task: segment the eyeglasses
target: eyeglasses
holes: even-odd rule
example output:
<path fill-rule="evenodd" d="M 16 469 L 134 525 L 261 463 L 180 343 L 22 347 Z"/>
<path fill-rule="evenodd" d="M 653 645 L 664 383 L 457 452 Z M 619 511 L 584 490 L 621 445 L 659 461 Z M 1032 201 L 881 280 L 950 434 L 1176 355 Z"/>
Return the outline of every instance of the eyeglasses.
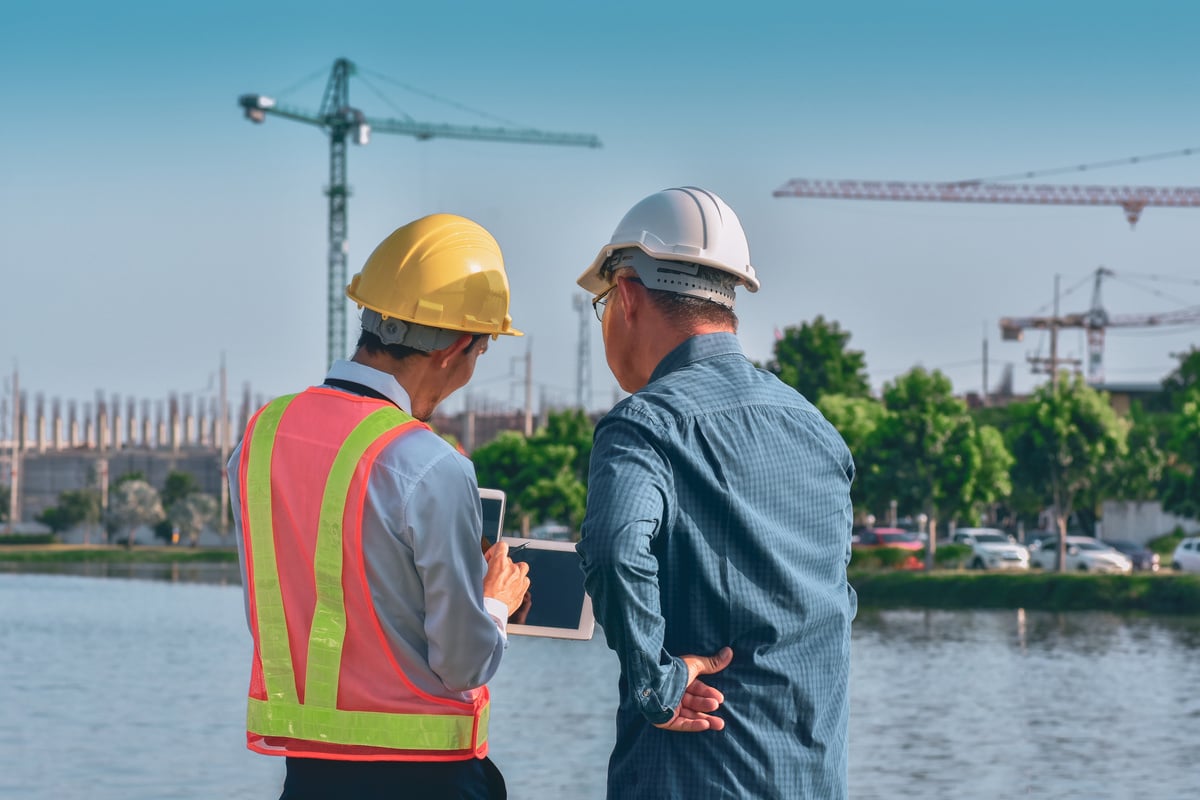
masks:
<path fill-rule="evenodd" d="M 615 283 L 606 290 L 592 299 L 592 303 L 595 314 L 598 321 L 602 321 L 605 307 L 608 301 L 610 293 L 616 288 L 617 284 Z"/>
<path fill-rule="evenodd" d="M 591 300 L 595 314 L 598 321 L 602 321 L 605 308 L 609 298 L 610 293 L 617 288 L 618 282 L 614 280 L 614 283 L 606 290 Z M 621 278 L 640 285 L 644 285 L 641 279 L 632 275 L 626 276 L 622 274 Z"/>

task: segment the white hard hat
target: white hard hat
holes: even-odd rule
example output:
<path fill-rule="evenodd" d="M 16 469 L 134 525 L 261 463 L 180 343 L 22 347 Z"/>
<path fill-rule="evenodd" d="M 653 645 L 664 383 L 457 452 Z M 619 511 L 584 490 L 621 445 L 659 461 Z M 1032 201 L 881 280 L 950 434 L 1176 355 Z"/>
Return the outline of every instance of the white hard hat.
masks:
<path fill-rule="evenodd" d="M 703 265 L 728 273 L 751 292 L 757 291 L 760 285 L 750 261 L 748 243 L 739 219 L 730 207 L 714 193 L 695 187 L 680 187 L 663 190 L 647 197 L 632 207 L 621 220 L 608 243 L 578 280 L 578 285 L 596 295 L 610 287 L 604 268 L 609 259 L 622 249 L 637 248 L 655 260 Z M 729 290 L 706 282 L 693 280 L 688 288 L 680 288 L 677 272 L 670 270 L 671 275 L 644 274 L 640 258 L 633 266 L 647 287 L 701 296 L 732 307 L 732 298 L 725 302 L 711 295 L 726 296 Z"/>

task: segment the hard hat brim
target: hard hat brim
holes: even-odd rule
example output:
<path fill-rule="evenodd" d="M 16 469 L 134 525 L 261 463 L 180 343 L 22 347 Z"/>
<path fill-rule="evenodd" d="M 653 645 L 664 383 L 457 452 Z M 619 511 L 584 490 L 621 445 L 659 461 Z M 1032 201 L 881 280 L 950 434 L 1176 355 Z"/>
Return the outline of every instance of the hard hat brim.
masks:
<path fill-rule="evenodd" d="M 727 265 L 706 258 L 689 255 L 677 255 L 653 251 L 638 241 L 612 243 L 604 246 L 595 259 L 577 280 L 577 285 L 594 295 L 598 295 L 608 289 L 611 284 L 602 277 L 601 273 L 604 265 L 616 250 L 633 247 L 640 249 L 653 259 L 664 261 L 677 261 L 708 266 L 739 278 L 738 283 L 752 293 L 757 292 L 760 284 L 751 266 L 749 274 L 731 271 Z"/>

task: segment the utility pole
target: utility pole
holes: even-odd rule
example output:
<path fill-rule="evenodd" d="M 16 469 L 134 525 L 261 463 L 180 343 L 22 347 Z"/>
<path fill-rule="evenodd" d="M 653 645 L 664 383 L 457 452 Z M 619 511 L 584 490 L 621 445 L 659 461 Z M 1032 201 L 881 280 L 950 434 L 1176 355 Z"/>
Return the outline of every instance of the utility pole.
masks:
<path fill-rule="evenodd" d="M 11 479 L 9 505 L 8 525 L 10 533 L 20 520 L 21 509 L 19 500 L 20 494 L 20 480 L 21 444 L 22 436 L 21 427 L 22 419 L 18 369 L 14 366 L 12 383 L 13 422 L 11 444 Z"/>
<path fill-rule="evenodd" d="M 981 404 L 985 407 L 989 406 L 988 361 L 988 348 L 987 323 L 984 321 L 983 328 L 982 351 L 982 385 Z"/>
<path fill-rule="evenodd" d="M 593 312 L 590 300 L 586 295 L 576 294 L 573 298 L 573 304 L 579 318 L 579 336 L 577 352 L 577 389 L 576 406 L 586 414 L 587 406 L 591 398 L 591 381 L 590 336 Z"/>
<path fill-rule="evenodd" d="M 230 434 L 229 407 L 227 395 L 227 379 L 225 355 L 222 351 L 219 376 L 219 414 L 218 431 L 219 441 L 218 445 L 220 454 L 218 467 L 220 492 L 219 521 L 218 528 L 223 538 L 228 531 L 228 521 L 230 501 L 228 482 L 226 478 L 225 469 L 231 449 Z"/>
<path fill-rule="evenodd" d="M 533 434 L 533 409 L 532 402 L 533 392 L 531 336 L 526 335 L 526 340 L 527 348 L 525 358 L 525 404 L 524 427 L 524 434 L 527 438 Z"/>

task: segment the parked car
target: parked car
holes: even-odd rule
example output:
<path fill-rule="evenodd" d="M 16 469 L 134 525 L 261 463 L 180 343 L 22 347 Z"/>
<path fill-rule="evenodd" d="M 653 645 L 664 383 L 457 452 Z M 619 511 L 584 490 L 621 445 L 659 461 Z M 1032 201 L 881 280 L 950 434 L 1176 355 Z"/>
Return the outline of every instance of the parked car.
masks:
<path fill-rule="evenodd" d="M 863 547 L 891 547 L 910 550 L 920 550 L 923 546 L 922 542 L 911 532 L 900 528 L 878 527 L 860 531 L 857 546 Z"/>
<path fill-rule="evenodd" d="M 1013 537 L 998 529 L 990 528 L 960 528 L 955 531 L 952 542 L 970 546 L 973 552 L 968 565 L 973 569 L 985 570 L 994 569 L 1013 569 L 1024 570 L 1029 568 L 1029 550 L 1017 543 Z"/>
<path fill-rule="evenodd" d="M 1175 570 L 1187 572 L 1200 572 L 1200 536 L 1186 537 L 1177 546 L 1172 557 L 1172 566 Z"/>
<path fill-rule="evenodd" d="M 529 538 L 563 541 L 571 541 L 577 538 L 572 530 L 568 526 L 553 522 L 547 522 L 530 529 Z"/>
<path fill-rule="evenodd" d="M 912 533 L 901 528 L 877 527 L 860 531 L 858 535 L 858 541 L 852 543 L 852 550 L 868 550 L 888 548 L 910 551 L 920 551 L 925 545 Z M 910 555 L 898 565 L 904 569 L 921 569 L 923 565 L 915 555 Z"/>
<path fill-rule="evenodd" d="M 1078 536 L 1066 536 L 1066 570 L 1073 571 L 1128 573 L 1132 571 L 1132 562 L 1127 556 L 1092 537 Z M 1031 565 L 1047 570 L 1057 569 L 1058 539 L 1055 537 L 1043 540 L 1030 548 L 1030 559 Z"/>
<path fill-rule="evenodd" d="M 1127 540 L 1102 540 L 1102 542 L 1124 554 L 1129 558 L 1135 571 L 1159 571 L 1161 564 L 1160 556 L 1143 545 Z"/>

